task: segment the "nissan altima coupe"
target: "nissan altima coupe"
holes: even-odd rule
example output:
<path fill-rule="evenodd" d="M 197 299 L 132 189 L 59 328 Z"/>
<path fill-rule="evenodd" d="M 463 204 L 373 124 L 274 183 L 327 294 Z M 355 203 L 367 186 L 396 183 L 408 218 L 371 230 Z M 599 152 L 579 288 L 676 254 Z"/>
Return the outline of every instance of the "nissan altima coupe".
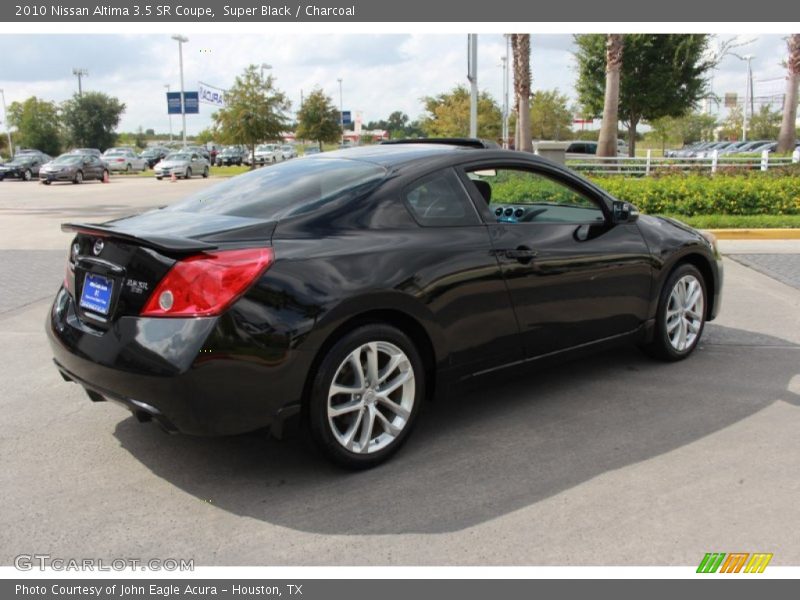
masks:
<path fill-rule="evenodd" d="M 300 420 L 325 455 L 348 468 L 368 468 L 390 457 L 408 438 L 423 403 L 478 375 L 623 342 L 637 343 L 651 355 L 670 362 L 686 358 L 697 348 L 704 326 L 719 310 L 723 268 L 713 239 L 675 220 L 645 215 L 568 170 L 534 155 L 488 148 L 476 140 L 431 140 L 356 148 L 314 155 L 245 174 L 195 193 L 168 207 L 100 224 L 70 223 L 62 228 L 73 233 L 64 281 L 48 315 L 47 328 L 56 366 L 65 379 L 83 385 L 92 401 L 113 400 L 129 408 L 140 421 L 155 421 L 168 431 L 207 435 L 233 434 L 267 427 L 279 438 L 288 419 Z"/>

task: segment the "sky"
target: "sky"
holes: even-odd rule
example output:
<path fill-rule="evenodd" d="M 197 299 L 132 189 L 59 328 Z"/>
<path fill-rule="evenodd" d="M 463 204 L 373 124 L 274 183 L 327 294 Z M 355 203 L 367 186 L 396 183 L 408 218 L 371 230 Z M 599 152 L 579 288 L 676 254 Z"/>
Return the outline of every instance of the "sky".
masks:
<path fill-rule="evenodd" d="M 403 34 L 318 34 L 252 35 L 195 33 L 184 46 L 184 77 L 186 90 L 196 90 L 199 81 L 225 89 L 248 64 L 269 63 L 277 87 L 290 97 L 293 112 L 299 107 L 301 95 L 319 86 L 339 104 L 338 78 L 342 78 L 343 110 L 361 111 L 365 122 L 386 118 L 392 111 L 401 110 L 414 119 L 424 114 L 421 98 L 445 92 L 460 84 L 466 85 L 466 35 Z M 177 43 L 167 35 L 106 35 L 92 34 L 58 35 L 4 35 L 0 35 L 0 56 L 5 57 L 0 72 L 0 89 L 4 89 L 6 104 L 33 96 L 60 102 L 77 92 L 77 81 L 71 70 L 79 66 L 90 73 L 83 80 L 83 90 L 99 90 L 119 98 L 127 107 L 118 130 L 133 131 L 140 127 L 166 133 L 169 128 L 164 86 L 169 84 L 174 92 L 180 89 Z M 531 62 L 534 91 L 557 88 L 573 100 L 576 75 L 572 36 L 536 34 L 531 37 Z M 737 36 L 738 42 L 750 42 L 734 51 L 755 56 L 752 63 L 756 97 L 783 93 L 784 85 L 786 45 L 783 35 L 745 35 Z M 505 54 L 505 40 L 501 34 L 479 34 L 478 85 L 502 103 L 502 58 Z M 746 84 L 746 67 L 743 61 L 729 54 L 713 74 L 712 85 L 715 93 L 736 92 L 743 98 Z M 187 132 L 191 135 L 210 125 L 212 106 L 201 103 L 199 115 L 187 115 Z M 175 134 L 180 130 L 180 115 L 172 117 Z M 715 36 L 712 46 L 735 36 Z"/>

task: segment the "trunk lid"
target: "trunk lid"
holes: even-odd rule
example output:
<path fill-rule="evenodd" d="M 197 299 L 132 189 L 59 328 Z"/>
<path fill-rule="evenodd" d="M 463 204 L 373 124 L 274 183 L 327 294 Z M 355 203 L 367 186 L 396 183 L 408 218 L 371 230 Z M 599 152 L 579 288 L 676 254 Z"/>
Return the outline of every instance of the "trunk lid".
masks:
<path fill-rule="evenodd" d="M 66 276 L 66 286 L 75 301 L 76 311 L 81 320 L 98 328 L 107 329 L 117 318 L 139 314 L 160 281 L 177 261 L 188 256 L 216 250 L 270 245 L 276 222 L 233 216 L 155 210 L 135 216 L 100 224 L 68 223 L 62 225 L 62 230 L 77 233 L 72 242 Z"/>

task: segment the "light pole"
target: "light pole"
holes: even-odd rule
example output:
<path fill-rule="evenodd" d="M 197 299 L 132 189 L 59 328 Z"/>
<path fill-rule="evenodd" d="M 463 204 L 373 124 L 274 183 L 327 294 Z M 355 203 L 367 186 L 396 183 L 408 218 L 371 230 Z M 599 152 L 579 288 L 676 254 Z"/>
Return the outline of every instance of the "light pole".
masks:
<path fill-rule="evenodd" d="M 80 98 L 82 95 L 82 77 L 90 75 L 89 74 L 88 70 L 83 68 L 73 68 L 72 73 L 77 77 L 78 81 L 78 92 Z"/>
<path fill-rule="evenodd" d="M 260 76 L 263 81 L 264 74 L 264 70 L 270 70 L 272 69 L 272 65 L 265 63 L 261 63 L 260 68 Z"/>
<path fill-rule="evenodd" d="M 742 141 L 747 141 L 747 134 L 749 121 L 748 116 L 748 104 L 750 108 L 750 116 L 752 119 L 753 113 L 753 83 L 751 63 L 755 55 L 749 54 L 743 56 L 734 53 L 730 53 L 734 56 L 739 59 L 747 62 L 747 75 L 744 104 L 743 109 L 743 114 Z"/>
<path fill-rule="evenodd" d="M 340 119 L 341 139 L 341 143 L 344 144 L 344 131 L 343 110 L 343 106 L 342 77 L 337 79 L 339 85 L 340 101 Z"/>
<path fill-rule="evenodd" d="M 13 148 L 11 136 L 8 121 L 8 114 L 6 105 L 5 101 L 4 90 L 0 88 L 0 95 L 2 98 L 4 121 L 8 142 L 9 152 L 9 158 L 13 158 Z"/>
<path fill-rule="evenodd" d="M 186 128 L 185 109 L 184 86 L 183 64 L 182 51 L 182 44 L 190 41 L 187 37 L 180 35 L 174 35 L 170 38 L 178 42 L 179 52 L 180 83 L 181 101 L 182 129 L 182 137 L 183 147 L 186 147 Z"/>
<path fill-rule="evenodd" d="M 470 102 L 470 132 L 469 134 L 471 138 L 476 138 L 478 129 L 477 122 L 478 88 L 477 73 L 477 54 L 478 38 L 477 34 L 468 34 L 468 73 L 467 78 L 471 85 Z"/>
<path fill-rule="evenodd" d="M 172 118 L 171 114 L 168 108 L 169 128 L 169 138 L 171 144 L 173 141 L 173 137 Z M 163 84 L 166 89 L 168 94 L 169 94 L 170 90 L 170 84 Z"/>

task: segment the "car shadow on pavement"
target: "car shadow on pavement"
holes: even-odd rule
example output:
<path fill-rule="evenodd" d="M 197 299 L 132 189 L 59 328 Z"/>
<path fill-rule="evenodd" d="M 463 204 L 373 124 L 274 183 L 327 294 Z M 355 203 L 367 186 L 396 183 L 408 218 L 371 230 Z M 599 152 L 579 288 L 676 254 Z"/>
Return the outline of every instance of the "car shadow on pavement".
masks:
<path fill-rule="evenodd" d="M 303 435 L 279 442 L 259 433 L 222 438 L 167 436 L 155 427 L 142 426 L 131 417 L 120 422 L 114 432 L 122 447 L 159 477 L 220 509 L 296 530 L 325 534 L 383 534 L 451 532 L 479 524 L 543 500 L 607 472 L 670 452 L 726 428 L 780 400 L 800 407 L 800 398 L 788 390 L 790 380 L 800 372 L 800 346 L 777 338 L 709 324 L 701 347 L 690 359 L 669 365 L 651 360 L 634 348 L 623 348 L 542 370 L 526 369 L 482 379 L 468 391 L 427 406 L 410 441 L 391 461 L 371 471 L 350 473 L 329 465 Z"/>

